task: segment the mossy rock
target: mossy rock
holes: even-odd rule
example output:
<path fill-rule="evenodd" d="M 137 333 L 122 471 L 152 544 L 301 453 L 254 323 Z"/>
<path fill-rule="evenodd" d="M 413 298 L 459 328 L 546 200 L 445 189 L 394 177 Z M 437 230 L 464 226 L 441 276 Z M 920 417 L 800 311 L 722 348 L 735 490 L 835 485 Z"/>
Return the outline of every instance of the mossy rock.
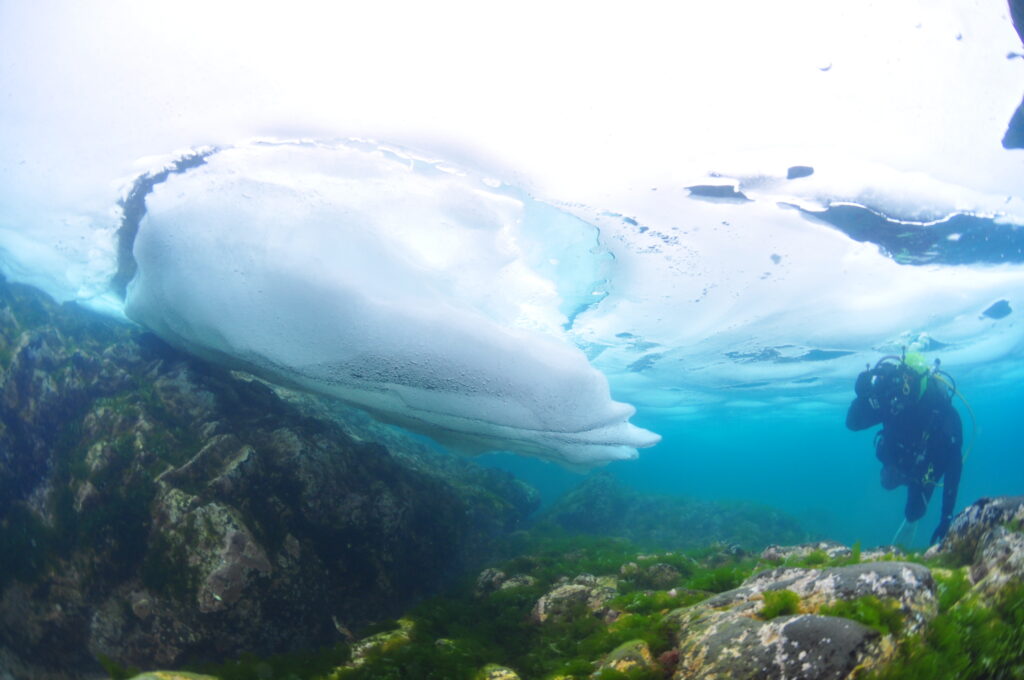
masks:
<path fill-rule="evenodd" d="M 682 577 L 682 573 L 672 565 L 661 562 L 657 562 L 646 567 L 635 579 L 639 585 L 656 590 L 666 590 L 680 584 Z"/>
<path fill-rule="evenodd" d="M 564 623 L 592 616 L 601 616 L 606 612 L 608 602 L 617 596 L 616 579 L 609 577 L 597 577 L 587 574 L 581 574 L 571 582 L 559 585 L 545 595 L 538 599 L 531 613 L 531 618 L 537 623 L 544 623 L 550 621 L 557 623 Z"/>
<path fill-rule="evenodd" d="M 357 668 L 365 663 L 371 655 L 388 653 L 411 642 L 411 637 L 414 626 L 413 620 L 403 618 L 398 620 L 399 628 L 389 631 L 381 632 L 361 640 L 353 645 L 352 652 L 352 660 L 346 667 Z"/>
<path fill-rule="evenodd" d="M 599 672 L 608 668 L 624 674 L 637 669 L 654 670 L 656 666 L 653 656 L 647 643 L 642 640 L 631 640 L 622 644 L 610 653 L 600 665 Z"/>
<path fill-rule="evenodd" d="M 475 680 L 520 680 L 520 676 L 514 671 L 506 667 L 495 664 L 488 664 L 475 676 Z"/>
<path fill-rule="evenodd" d="M 151 671 L 133 677 L 131 680 L 219 680 L 214 676 L 177 671 Z"/>

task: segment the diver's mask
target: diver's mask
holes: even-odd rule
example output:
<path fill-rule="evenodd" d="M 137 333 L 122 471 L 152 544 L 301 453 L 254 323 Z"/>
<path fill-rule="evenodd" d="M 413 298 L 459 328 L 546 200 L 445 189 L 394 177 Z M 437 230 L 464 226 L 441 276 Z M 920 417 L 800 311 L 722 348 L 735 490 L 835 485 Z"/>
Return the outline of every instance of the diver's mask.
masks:
<path fill-rule="evenodd" d="M 921 375 L 905 366 L 895 366 L 891 364 L 884 364 L 876 367 L 871 378 L 868 401 L 873 410 L 881 410 L 889 416 L 897 416 L 915 403 L 920 395 L 920 387 Z"/>

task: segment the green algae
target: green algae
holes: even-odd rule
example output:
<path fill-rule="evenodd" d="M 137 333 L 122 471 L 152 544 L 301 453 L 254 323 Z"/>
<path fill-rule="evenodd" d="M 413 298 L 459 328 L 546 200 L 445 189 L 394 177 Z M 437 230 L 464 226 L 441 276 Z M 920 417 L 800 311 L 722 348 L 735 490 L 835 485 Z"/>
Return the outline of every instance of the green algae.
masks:
<path fill-rule="evenodd" d="M 620 611 L 637 614 L 650 614 L 668 611 L 700 602 L 707 597 L 707 593 L 702 591 L 683 590 L 674 594 L 664 591 L 639 591 L 620 595 L 609 602 L 609 606 Z"/>
<path fill-rule="evenodd" d="M 143 672 L 139 669 L 134 667 L 125 667 L 104 654 L 99 654 L 97 660 L 104 669 L 111 680 L 128 680 L 137 676 Z"/>
<path fill-rule="evenodd" d="M 1005 592 L 995 603 L 988 605 L 971 596 L 964 597 L 933 619 L 922 634 L 914 636 L 901 645 L 896 659 L 888 666 L 870 677 L 874 680 L 976 680 L 1024 679 L 1024 585 L 1016 584 Z"/>
<path fill-rule="evenodd" d="M 832 604 L 821 607 L 818 612 L 820 615 L 841 617 L 856 621 L 877 631 L 881 634 L 898 634 L 902 631 L 905 616 L 896 600 L 888 599 L 881 599 L 873 595 L 867 595 L 853 600 L 838 600 Z"/>
<path fill-rule="evenodd" d="M 780 616 L 797 614 L 800 610 L 801 599 L 798 594 L 790 590 L 785 589 L 781 590 L 771 590 L 763 592 L 764 604 L 757 616 L 765 620 L 770 620 Z"/>
<path fill-rule="evenodd" d="M 53 504 L 58 554 L 65 556 L 77 550 L 101 547 L 109 552 L 107 562 L 112 569 L 109 573 L 112 578 L 126 578 L 137 565 L 146 549 L 150 528 L 150 506 L 156 494 L 156 483 L 145 474 L 139 474 L 133 465 L 134 455 L 129 437 L 121 437 L 112 445 L 112 455 L 107 465 L 89 476 L 88 482 L 102 498 L 102 502 L 93 503 L 86 511 L 79 512 L 75 506 L 74 489 L 79 487 L 69 481 L 56 483 Z M 70 466 L 58 471 L 58 479 L 66 479 L 77 472 Z"/>
<path fill-rule="evenodd" d="M 525 680 L 539 680 L 556 677 L 581 680 L 594 677 L 640 680 L 664 677 L 663 671 L 598 669 L 598 662 L 626 642 L 643 641 L 655 657 L 671 649 L 673 624 L 667 612 L 705 599 L 712 590 L 734 587 L 752 572 L 752 560 L 727 558 L 713 567 L 703 566 L 697 557 L 709 558 L 714 552 L 645 554 L 632 544 L 614 539 L 573 536 L 556 532 L 542 532 L 529 551 L 498 566 L 507 574 L 533 577 L 533 584 L 498 590 L 482 597 L 474 592 L 474 584 L 467 581 L 448 594 L 423 601 L 406 615 L 413 622 L 407 643 L 391 648 L 370 650 L 359 665 L 340 666 L 324 676 L 330 680 L 396 680 L 408 678 L 471 680 L 489 663 L 512 668 Z M 607 623 L 581 604 L 562 620 L 537 623 L 529 617 L 536 602 L 562 579 L 582 575 L 617 576 L 621 593 L 606 605 L 619 613 L 615 620 Z M 638 574 L 654 565 L 669 565 L 703 588 L 670 592 L 663 590 L 644 590 L 624 572 L 623 565 L 634 565 Z M 395 627 L 393 622 L 362 633 L 384 632 Z M 303 680 L 322 677 L 315 675 L 299 675 Z M 255 676 L 236 676 L 241 680 Z"/>
<path fill-rule="evenodd" d="M 270 657 L 262 657 L 252 654 L 247 654 L 235 660 L 220 664 L 209 664 L 192 669 L 197 672 L 223 680 L 320 680 L 328 677 L 340 665 L 350 659 L 350 648 L 343 643 L 314 650 L 275 655 Z"/>
<path fill-rule="evenodd" d="M 0 561 L 0 590 L 10 581 L 15 579 L 25 582 L 33 582 L 46 574 L 46 569 L 52 562 L 56 550 L 57 534 L 39 519 L 37 515 L 23 505 L 14 503 L 0 517 L 0 553 L 3 557 Z"/>
<path fill-rule="evenodd" d="M 782 566 L 791 567 L 823 569 L 859 564 L 862 560 L 862 550 L 860 540 L 853 545 L 849 554 L 838 554 L 832 557 L 824 549 L 816 549 L 805 555 L 796 555 L 776 563 Z M 881 560 L 883 561 L 895 558 L 887 555 Z"/>
<path fill-rule="evenodd" d="M 127 577 L 137 568 L 146 552 L 151 525 L 150 508 L 158 490 L 154 478 L 170 464 L 187 459 L 189 455 L 180 445 L 177 437 L 161 425 L 146 433 L 145 447 L 150 463 L 143 465 L 137 450 L 137 434 L 133 424 L 143 420 L 154 421 L 140 404 L 136 393 L 130 391 L 127 395 L 95 398 L 81 404 L 58 425 L 53 436 L 53 491 L 49 497 L 50 525 L 40 519 L 32 522 L 30 550 L 13 551 L 18 545 L 19 535 L 28 533 L 24 520 L 31 511 L 15 503 L 3 515 L 15 518 L 0 524 L 0 547 L 7 555 L 19 555 L 0 570 L 0 584 L 13 577 L 29 583 L 37 582 L 47 574 L 45 567 L 82 550 L 100 549 L 106 551 L 105 561 L 115 568 L 107 573 L 111 579 Z M 128 428 L 112 434 L 112 440 L 106 443 L 89 440 L 82 421 L 88 412 L 99 412 L 109 408 Z M 108 448 L 102 465 L 93 470 L 88 462 L 89 448 L 98 443 Z M 101 501 L 91 504 L 84 510 L 77 507 L 76 494 L 81 494 L 88 484 Z M 145 381 L 139 376 L 131 374 L 132 388 L 141 391 Z"/>
<path fill-rule="evenodd" d="M 796 566 L 817 567 L 822 567 L 829 563 L 830 559 L 827 553 L 823 550 L 818 549 L 813 551 L 801 559 L 796 561 Z"/>
<path fill-rule="evenodd" d="M 616 575 L 623 564 L 636 557 L 638 550 L 636 546 L 625 540 L 598 536 L 573 535 L 552 525 L 540 525 L 528 533 L 514 537 L 506 548 L 506 552 L 518 555 L 501 566 L 508 573 L 527 573 L 542 581 L 552 581 L 561 576 L 570 576 L 585 573 L 597 575 Z"/>
<path fill-rule="evenodd" d="M 403 680 L 410 677 L 428 680 L 472 680 L 490 663 L 513 669 L 523 680 L 599 678 L 641 680 L 665 677 L 662 670 L 600 668 L 603 659 L 624 643 L 643 639 L 655 657 L 672 649 L 673 619 L 665 612 L 701 601 L 713 590 L 735 586 L 753 570 L 747 559 L 734 558 L 722 565 L 712 552 L 644 554 L 623 541 L 547 535 L 535 544 L 536 549 L 498 566 L 509 576 L 532 576 L 536 582 L 480 596 L 468 580 L 446 595 L 423 601 L 407 615 L 413 623 L 405 644 L 369 651 L 360 666 L 345 665 L 351 650 L 341 645 L 303 666 L 304 655 L 263 659 L 251 655 L 228 664 L 193 669 L 227 680 L 263 680 L 268 677 L 295 680 Z M 1024 587 L 1013 587 L 997 604 L 987 605 L 972 598 L 965 570 L 935 570 L 939 614 L 920 633 L 899 643 L 894 662 L 869 677 L 881 680 L 900 678 L 1024 678 Z M 551 590 L 560 579 L 586 573 L 617 576 L 621 592 L 606 605 L 620 615 L 609 624 L 581 606 L 578 615 L 539 624 L 529 619 L 536 600 Z M 884 634 L 900 634 L 905 618 L 896 601 L 869 596 L 825 606 L 817 613 L 855 620 Z M 642 590 L 632 576 L 655 564 L 668 564 L 686 573 L 685 583 L 705 585 L 701 590 Z M 781 590 L 764 592 L 765 604 L 759 616 L 764 619 L 798 613 L 800 600 L 794 592 Z M 827 560 L 823 567 L 860 558 L 855 554 Z M 396 622 L 385 622 L 363 635 L 395 629 Z"/>
<path fill-rule="evenodd" d="M 162 532 L 154 532 L 141 564 L 140 573 L 143 584 L 150 590 L 155 593 L 169 596 L 179 601 L 187 601 L 198 589 L 200 577 L 198 569 L 189 565 L 187 545 L 194 541 L 194 517 L 188 516 L 182 540 L 175 541 Z"/>
<path fill-rule="evenodd" d="M 663 671 L 653 669 L 637 668 L 630 669 L 626 671 L 621 671 L 614 669 L 607 668 L 600 670 L 591 677 L 595 680 L 662 680 L 666 677 Z"/>
<path fill-rule="evenodd" d="M 128 680 L 221 680 L 212 676 L 178 671 L 154 671 L 134 676 Z M 269 680 L 269 676 L 265 676 L 265 680 Z"/>
<path fill-rule="evenodd" d="M 932 569 L 932 574 L 937 584 L 938 610 L 940 614 L 947 612 L 971 590 L 971 584 L 965 567 L 947 572 L 937 569 Z"/>
<path fill-rule="evenodd" d="M 696 573 L 687 583 L 688 588 L 716 593 L 724 592 L 739 587 L 745 579 L 751 575 L 752 569 L 744 565 L 726 565 L 717 568 Z"/>

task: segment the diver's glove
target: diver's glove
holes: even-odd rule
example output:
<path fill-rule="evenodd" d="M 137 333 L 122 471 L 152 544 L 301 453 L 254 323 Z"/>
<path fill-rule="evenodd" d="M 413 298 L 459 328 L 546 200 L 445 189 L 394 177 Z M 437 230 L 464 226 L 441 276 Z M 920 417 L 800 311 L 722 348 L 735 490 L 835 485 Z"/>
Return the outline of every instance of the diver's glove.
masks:
<path fill-rule="evenodd" d="M 931 544 L 935 544 L 942 540 L 948 531 L 950 525 L 951 519 L 950 515 L 945 515 L 941 520 L 931 538 Z"/>
<path fill-rule="evenodd" d="M 874 372 L 869 370 L 864 370 L 858 376 L 855 385 L 855 392 L 858 397 L 864 397 L 873 391 L 873 387 L 872 379 L 874 376 Z"/>

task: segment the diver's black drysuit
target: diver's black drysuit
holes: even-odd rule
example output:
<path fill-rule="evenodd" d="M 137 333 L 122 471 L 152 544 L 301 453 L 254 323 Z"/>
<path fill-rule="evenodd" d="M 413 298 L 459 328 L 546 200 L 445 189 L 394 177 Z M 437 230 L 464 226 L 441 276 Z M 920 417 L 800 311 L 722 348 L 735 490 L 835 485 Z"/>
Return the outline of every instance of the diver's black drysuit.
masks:
<path fill-rule="evenodd" d="M 874 369 L 862 372 L 858 377 L 855 389 L 857 396 L 850 405 L 845 422 L 850 430 L 862 430 L 880 423 L 884 426 L 876 437 L 876 456 L 882 462 L 881 483 L 886 490 L 906 484 L 908 491 L 905 515 L 908 522 L 914 522 L 923 517 L 934 489 L 944 477 L 941 520 L 932 537 L 932 544 L 941 539 L 948 529 L 956 501 L 962 466 L 962 425 L 960 416 L 953 406 L 949 389 L 935 376 L 923 377 L 905 365 L 881 364 Z M 920 391 L 920 380 L 926 380 L 924 391 Z M 903 386 L 902 390 L 893 388 L 894 384 Z"/>

